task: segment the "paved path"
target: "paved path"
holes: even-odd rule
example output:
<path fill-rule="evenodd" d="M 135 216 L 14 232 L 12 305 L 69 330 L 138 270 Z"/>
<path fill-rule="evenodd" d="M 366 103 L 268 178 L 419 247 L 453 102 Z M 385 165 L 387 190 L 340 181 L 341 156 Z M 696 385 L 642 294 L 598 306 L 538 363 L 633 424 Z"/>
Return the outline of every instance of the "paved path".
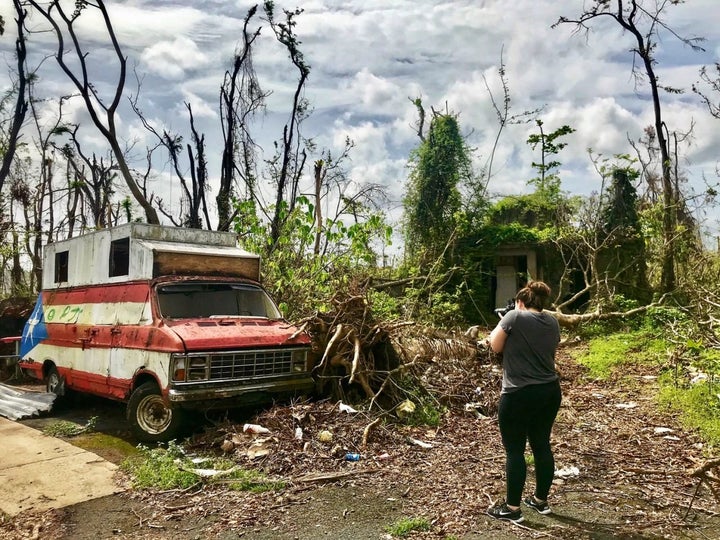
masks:
<path fill-rule="evenodd" d="M 44 510 L 66 506 L 120 492 L 124 489 L 114 481 L 117 466 L 92 453 L 18 423 L 0 417 L 0 512 L 12 516 L 28 510 Z"/>

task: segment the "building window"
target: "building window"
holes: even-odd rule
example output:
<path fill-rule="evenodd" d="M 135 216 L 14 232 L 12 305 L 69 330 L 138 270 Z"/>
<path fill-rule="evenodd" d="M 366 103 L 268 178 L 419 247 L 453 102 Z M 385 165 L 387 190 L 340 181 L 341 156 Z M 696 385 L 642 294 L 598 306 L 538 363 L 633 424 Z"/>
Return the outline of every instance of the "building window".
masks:
<path fill-rule="evenodd" d="M 54 278 L 55 283 L 64 282 L 68 282 L 68 269 L 69 251 L 63 251 L 61 252 L 55 252 L 55 274 Z"/>
<path fill-rule="evenodd" d="M 129 275 L 129 237 L 128 237 L 117 240 L 111 241 L 110 247 L 109 276 L 111 277 Z"/>

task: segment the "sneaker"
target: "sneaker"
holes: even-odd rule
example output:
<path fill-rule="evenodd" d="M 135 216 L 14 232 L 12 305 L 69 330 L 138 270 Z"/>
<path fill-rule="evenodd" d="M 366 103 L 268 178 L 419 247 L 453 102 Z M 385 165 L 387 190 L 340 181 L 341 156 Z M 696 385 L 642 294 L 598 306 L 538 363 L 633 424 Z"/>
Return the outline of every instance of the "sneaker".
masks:
<path fill-rule="evenodd" d="M 524 499 L 525 505 L 536 510 L 539 513 L 545 515 L 551 513 L 551 510 L 547 502 L 537 502 L 535 498 L 531 496 Z"/>
<path fill-rule="evenodd" d="M 496 519 L 510 521 L 514 523 L 520 523 L 524 520 L 520 508 L 513 510 L 510 509 L 504 501 L 503 503 L 493 506 L 487 509 L 487 515 Z"/>

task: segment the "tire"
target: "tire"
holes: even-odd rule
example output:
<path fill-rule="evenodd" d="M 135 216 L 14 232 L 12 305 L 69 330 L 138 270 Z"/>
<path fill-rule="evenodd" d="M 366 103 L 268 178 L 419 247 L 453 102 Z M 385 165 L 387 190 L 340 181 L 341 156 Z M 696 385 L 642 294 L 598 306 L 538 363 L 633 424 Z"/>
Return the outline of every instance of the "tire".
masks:
<path fill-rule="evenodd" d="M 131 395 L 127 405 L 127 418 L 131 431 L 137 440 L 143 442 L 166 442 L 176 438 L 180 432 L 183 423 L 182 410 L 169 407 L 163 398 L 157 384 L 153 382 L 145 382 L 135 389 Z"/>
<path fill-rule="evenodd" d="M 46 386 L 46 390 L 48 393 L 52 393 L 59 397 L 65 396 L 66 392 L 64 379 L 60 376 L 56 366 L 52 365 L 49 369 L 45 380 Z"/>

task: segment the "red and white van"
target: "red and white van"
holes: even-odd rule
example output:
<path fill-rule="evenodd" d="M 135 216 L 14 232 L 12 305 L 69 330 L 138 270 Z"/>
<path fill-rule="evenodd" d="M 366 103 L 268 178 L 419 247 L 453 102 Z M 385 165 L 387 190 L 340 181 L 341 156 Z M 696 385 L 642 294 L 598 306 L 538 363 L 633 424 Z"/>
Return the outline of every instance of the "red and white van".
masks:
<path fill-rule="evenodd" d="M 284 321 L 277 307 L 260 284 L 260 258 L 237 247 L 235 234 L 133 223 L 46 245 L 43 256 L 42 290 L 21 337 L 19 365 L 27 374 L 46 381 L 48 390 L 62 396 L 66 390 L 85 392 L 127 402 L 127 418 L 135 437 L 143 441 L 164 441 L 176 437 L 183 424 L 183 411 L 189 408 L 215 408 L 256 403 L 313 390 L 309 336 Z"/>

